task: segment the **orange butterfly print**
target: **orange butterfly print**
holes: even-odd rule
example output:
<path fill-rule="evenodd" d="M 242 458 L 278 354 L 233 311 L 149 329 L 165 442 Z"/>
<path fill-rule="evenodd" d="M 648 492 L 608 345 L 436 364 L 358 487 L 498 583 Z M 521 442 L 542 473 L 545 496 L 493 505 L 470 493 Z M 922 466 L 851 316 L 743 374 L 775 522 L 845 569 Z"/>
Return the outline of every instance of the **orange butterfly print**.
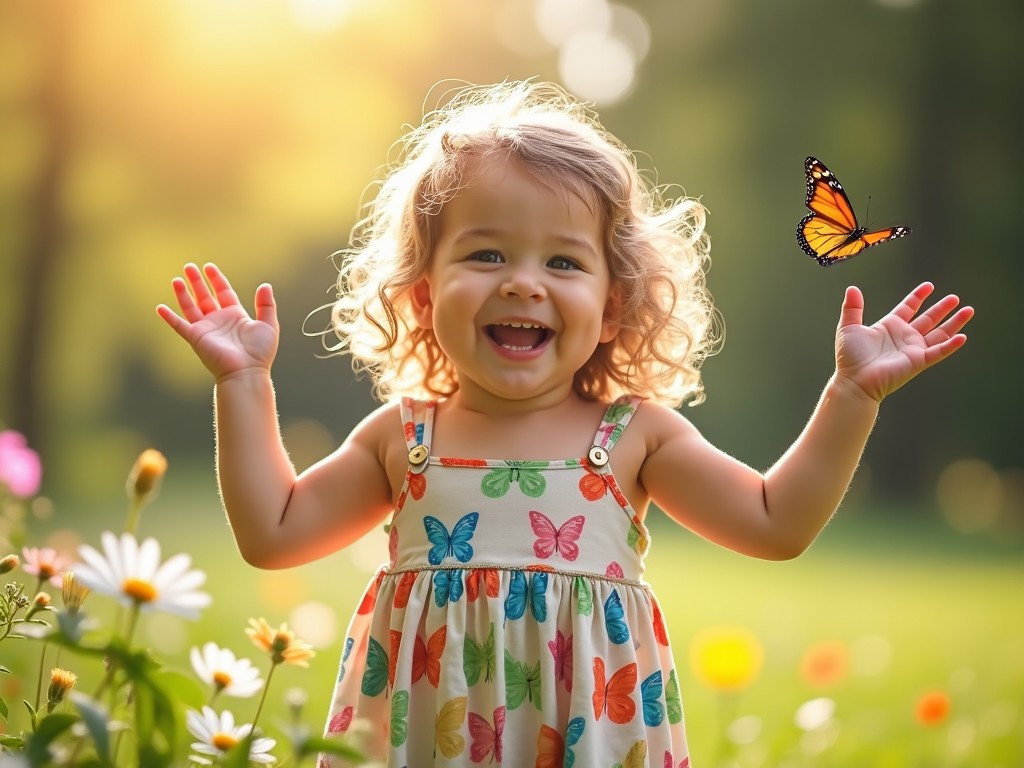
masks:
<path fill-rule="evenodd" d="M 416 580 L 416 571 L 407 571 L 401 575 L 398 585 L 397 585 L 393 601 L 393 608 L 400 609 L 407 607 L 411 594 L 411 592 Z"/>
<path fill-rule="evenodd" d="M 637 680 L 637 666 L 635 662 L 627 664 L 606 679 L 605 662 L 599 657 L 595 657 L 593 665 L 595 688 L 593 695 L 593 707 L 596 721 L 605 713 L 611 721 L 618 724 L 629 723 L 635 715 L 636 707 L 633 696 Z"/>
<path fill-rule="evenodd" d="M 500 579 L 497 569 L 479 568 L 469 570 L 465 580 L 467 598 L 471 602 L 476 600 L 480 594 L 480 583 L 483 581 L 485 592 L 488 597 L 494 598 L 498 596 L 500 588 Z"/>
<path fill-rule="evenodd" d="M 357 614 L 362 615 L 368 614 L 374 609 L 379 589 L 385 575 L 385 573 L 382 569 L 367 589 L 357 609 Z"/>
<path fill-rule="evenodd" d="M 806 193 L 805 204 L 810 212 L 799 222 L 796 233 L 797 241 L 802 250 L 823 266 L 829 266 L 858 254 L 866 248 L 900 238 L 912 232 L 909 227 L 897 226 L 871 231 L 860 225 L 845 190 L 833 173 L 819 160 L 810 156 L 805 159 Z"/>
<path fill-rule="evenodd" d="M 424 641 L 423 637 L 417 635 L 414 642 L 412 669 L 412 683 L 414 684 L 425 675 L 432 686 L 437 689 L 439 683 L 441 658 L 446 644 L 447 626 L 442 626 L 432 634 L 429 640 Z"/>

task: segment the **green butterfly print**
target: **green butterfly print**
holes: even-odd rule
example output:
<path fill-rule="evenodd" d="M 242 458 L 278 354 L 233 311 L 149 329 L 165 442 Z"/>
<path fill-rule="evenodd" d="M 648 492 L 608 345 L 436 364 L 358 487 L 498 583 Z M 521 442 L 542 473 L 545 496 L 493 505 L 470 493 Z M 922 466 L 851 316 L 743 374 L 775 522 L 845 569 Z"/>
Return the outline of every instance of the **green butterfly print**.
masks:
<path fill-rule="evenodd" d="M 481 492 L 489 498 L 501 498 L 508 492 L 513 482 L 518 482 L 521 492 L 531 498 L 537 498 L 544 494 L 546 486 L 546 481 L 540 471 L 550 465 L 548 461 L 506 461 L 506 467 L 494 468 L 484 476 L 481 485 Z"/>
<path fill-rule="evenodd" d="M 506 649 L 504 657 L 504 667 L 506 683 L 506 701 L 508 709 L 516 709 L 526 700 L 530 701 L 539 712 L 541 708 L 540 661 L 531 667 L 523 662 L 516 661 Z"/>
<path fill-rule="evenodd" d="M 591 615 L 593 608 L 593 595 L 592 590 L 587 580 L 578 575 L 575 579 L 575 585 L 577 596 L 577 614 L 587 616 Z"/>
<path fill-rule="evenodd" d="M 490 682 L 495 671 L 496 660 L 495 655 L 494 624 L 491 622 L 488 637 L 483 643 L 479 643 L 467 634 L 465 638 L 463 656 L 463 663 L 467 686 L 475 686 L 483 672 L 485 682 Z"/>
<path fill-rule="evenodd" d="M 615 422 L 620 422 L 628 414 L 634 410 L 633 404 L 627 402 L 625 403 L 617 403 L 610 406 L 607 411 L 605 417 L 605 421 L 610 423 Z"/>
<path fill-rule="evenodd" d="M 682 704 L 677 676 L 675 669 L 671 669 L 665 689 L 666 706 L 669 722 L 675 724 L 681 722 L 683 718 Z"/>
<path fill-rule="evenodd" d="M 366 659 L 366 664 L 361 683 L 361 692 L 367 696 L 378 696 L 384 691 L 388 683 L 388 656 L 383 646 L 374 638 L 370 636 Z"/>
<path fill-rule="evenodd" d="M 398 747 L 405 743 L 408 735 L 408 726 L 407 719 L 409 712 L 409 691 L 401 690 L 395 693 L 392 701 L 390 723 L 390 739 L 392 746 Z"/>

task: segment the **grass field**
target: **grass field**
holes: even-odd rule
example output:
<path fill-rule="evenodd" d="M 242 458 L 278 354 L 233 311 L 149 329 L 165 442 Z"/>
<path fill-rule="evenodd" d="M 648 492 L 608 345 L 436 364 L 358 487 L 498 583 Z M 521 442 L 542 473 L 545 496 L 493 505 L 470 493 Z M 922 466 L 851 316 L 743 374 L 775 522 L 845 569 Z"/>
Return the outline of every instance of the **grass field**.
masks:
<path fill-rule="evenodd" d="M 693 763 L 697 768 L 830 766 L 1019 768 L 1024 765 L 1024 540 L 990 535 L 963 536 L 948 530 L 934 514 L 899 515 L 845 509 L 808 552 L 793 562 L 773 563 L 744 558 L 717 548 L 652 515 L 652 549 L 647 576 L 660 598 L 676 654 Z M 156 614 L 145 618 L 139 636 L 170 666 L 188 672 L 188 647 L 212 640 L 256 661 L 258 656 L 242 631 L 251 617 L 265 616 L 273 625 L 285 621 L 319 649 L 310 669 L 279 668 L 262 721 L 272 736 L 286 712 L 285 691 L 298 687 L 307 693 L 306 721 L 319 730 L 333 684 L 347 619 L 386 548 L 382 533 L 324 561 L 288 571 L 259 572 L 241 562 L 213 496 L 190 497 L 169 486 L 147 512 L 140 533 L 160 539 L 166 555 L 186 550 L 207 574 L 213 605 L 194 623 Z M 737 692 L 720 692 L 700 681 L 690 660 L 691 641 L 699 632 L 735 625 L 751 632 L 764 655 L 760 672 Z M 31 692 L 39 658 L 7 640 L 0 652 L 17 675 L 0 682 L 11 710 L 10 730 L 19 727 L 15 701 Z M 94 545 L 100 529 L 120 530 L 121 512 L 76 512 L 74 530 Z M 835 664 L 815 681 L 801 671 L 808 651 L 824 647 L 835 653 Z M 949 700 L 949 713 L 925 724 L 916 713 L 919 699 L 932 691 Z M 30 545 L 67 537 L 68 515 L 61 508 L 44 530 L 30 531 Z M 244 722 L 253 716 L 255 700 L 219 700 Z M 91 609 L 102 615 L 111 601 L 94 595 Z M 799 725 L 796 714 L 805 703 L 821 699 L 805 710 Z"/>

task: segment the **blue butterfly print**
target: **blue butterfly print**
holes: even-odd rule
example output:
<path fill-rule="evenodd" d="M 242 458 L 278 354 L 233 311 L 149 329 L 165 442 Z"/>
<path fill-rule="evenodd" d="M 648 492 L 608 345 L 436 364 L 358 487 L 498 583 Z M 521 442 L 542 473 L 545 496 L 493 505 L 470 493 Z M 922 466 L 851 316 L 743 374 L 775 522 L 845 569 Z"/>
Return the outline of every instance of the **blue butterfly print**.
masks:
<path fill-rule="evenodd" d="M 664 717 L 664 707 L 660 700 L 663 689 L 662 672 L 658 669 L 640 684 L 644 722 L 649 727 L 660 725 Z"/>
<path fill-rule="evenodd" d="M 462 569 L 437 570 L 433 577 L 435 603 L 440 609 L 450 602 L 455 603 L 461 598 L 464 590 Z"/>
<path fill-rule="evenodd" d="M 542 624 L 546 619 L 547 612 L 546 605 L 546 593 L 548 582 L 548 574 L 544 572 L 533 572 L 528 584 L 526 574 L 522 571 L 513 571 L 509 588 L 509 593 L 505 601 L 505 607 L 506 619 L 518 620 L 523 617 L 528 601 L 533 617 Z"/>
<path fill-rule="evenodd" d="M 347 637 L 345 641 L 340 667 L 337 680 L 340 683 L 344 678 L 346 671 L 345 665 L 352 650 L 354 643 L 354 639 L 351 637 Z"/>
<path fill-rule="evenodd" d="M 630 634 L 628 626 L 624 620 L 624 611 L 617 590 L 613 589 L 611 594 L 604 603 L 604 621 L 609 638 L 613 644 L 623 644 L 629 640 Z"/>
<path fill-rule="evenodd" d="M 450 535 L 444 524 L 436 518 L 428 515 L 423 518 L 423 522 L 428 540 L 433 544 L 428 554 L 428 562 L 433 565 L 439 565 L 446 557 L 453 557 L 460 562 L 465 563 L 472 559 L 473 549 L 469 542 L 475 531 L 479 517 L 479 512 L 471 512 L 461 518 L 455 525 Z"/>
<path fill-rule="evenodd" d="M 575 761 L 575 754 L 570 749 L 579 743 L 585 728 L 585 720 L 581 717 L 576 717 L 570 720 L 566 728 L 565 737 L 565 747 L 563 768 L 573 768 Z"/>

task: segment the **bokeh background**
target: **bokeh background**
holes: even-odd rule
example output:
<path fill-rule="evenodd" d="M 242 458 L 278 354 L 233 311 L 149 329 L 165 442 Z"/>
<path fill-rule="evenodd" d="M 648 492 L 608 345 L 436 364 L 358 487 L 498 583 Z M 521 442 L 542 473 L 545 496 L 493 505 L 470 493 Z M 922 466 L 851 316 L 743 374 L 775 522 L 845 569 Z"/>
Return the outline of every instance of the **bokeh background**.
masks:
<path fill-rule="evenodd" d="M 888 398 L 845 507 L 811 550 L 792 564 L 760 563 L 718 550 L 652 512 L 651 582 L 661 591 L 679 662 L 696 765 L 1024 765 L 1024 468 L 1019 295 L 1024 276 L 1019 247 L 1024 61 L 1018 50 L 1024 7 L 1010 0 L 973 4 L 918 0 L 765 3 L 707 0 L 608 3 L 604 0 L 151 0 L 145 3 L 49 1 L 0 3 L 0 424 L 25 434 L 45 461 L 44 496 L 19 520 L 4 516 L 0 538 L 27 529 L 29 543 L 67 548 L 122 524 L 124 476 L 140 449 L 155 446 L 169 458 L 170 471 L 141 531 L 188 552 L 208 574 L 215 605 L 197 625 L 154 618 L 147 637 L 161 653 L 184 661 L 189 644 L 212 638 L 243 653 L 246 617 L 289 620 L 321 649 L 311 673 L 297 673 L 293 684 L 308 689 L 311 721 L 325 711 L 348 616 L 386 546 L 377 535 L 326 561 L 285 572 L 257 573 L 238 557 L 215 495 L 209 376 L 153 312 L 186 261 L 217 261 L 247 300 L 261 281 L 273 282 L 281 305 L 282 345 L 275 372 L 283 430 L 300 468 L 329 452 L 373 405 L 367 381 L 354 380 L 347 359 L 325 357 L 317 337 L 334 291 L 334 262 L 399 136 L 455 84 L 533 77 L 558 81 L 596 105 L 606 126 L 633 148 L 654 179 L 706 204 L 713 243 L 709 285 L 726 320 L 726 344 L 704 367 L 708 400 L 685 413 L 720 447 L 757 467 L 768 467 L 798 433 L 831 370 L 834 327 L 845 285 L 861 285 L 873 320 L 926 278 L 978 308 L 963 352 Z M 804 212 L 803 157 L 821 157 L 840 176 L 865 224 L 913 226 L 912 236 L 822 270 L 796 247 L 794 229 Z M 702 676 L 696 640 L 723 625 L 744 628 L 763 651 L 763 666 L 731 692 Z M 836 676 L 807 676 L 807 653 L 835 649 Z M 922 695 L 948 696 L 950 712 L 931 721 L 916 708 Z M 832 701 L 836 711 L 808 721 L 803 703 Z"/>

